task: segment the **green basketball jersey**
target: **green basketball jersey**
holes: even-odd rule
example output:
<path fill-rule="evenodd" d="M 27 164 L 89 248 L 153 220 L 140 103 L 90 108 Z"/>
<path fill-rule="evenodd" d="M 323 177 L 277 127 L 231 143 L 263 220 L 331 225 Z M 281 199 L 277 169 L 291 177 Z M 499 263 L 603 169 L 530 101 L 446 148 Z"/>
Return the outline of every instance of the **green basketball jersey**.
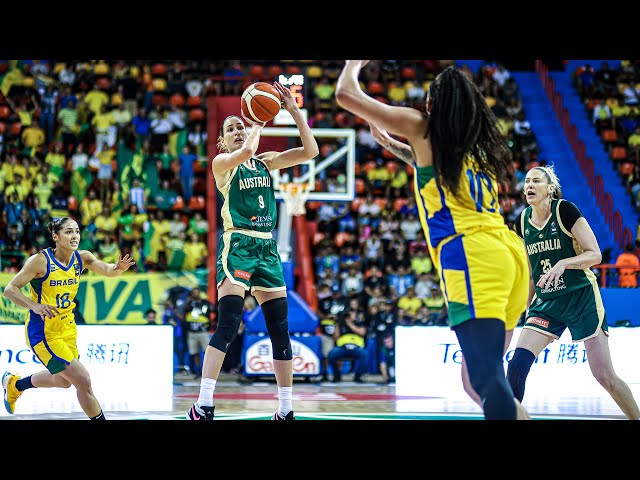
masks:
<path fill-rule="evenodd" d="M 270 232 L 275 228 L 277 219 L 277 206 L 271 177 L 268 169 L 264 163 L 256 158 L 251 158 L 254 168 L 249 168 L 243 163 L 232 170 L 229 180 L 223 186 L 218 188 L 224 200 L 221 212 L 224 231 L 232 229 L 242 229 L 263 232 Z"/>
<path fill-rule="evenodd" d="M 533 281 L 535 285 L 542 275 L 550 270 L 559 260 L 576 256 L 584 251 L 562 223 L 559 213 L 561 200 L 553 200 L 551 204 L 551 216 L 540 229 L 530 221 L 532 207 L 528 206 L 523 212 L 521 218 L 521 232 L 525 241 L 527 253 L 531 264 Z M 595 274 L 586 268 L 581 270 L 575 269 L 566 269 L 559 280 L 557 288 L 552 285 L 549 289 L 536 286 L 536 297 L 543 299 L 554 298 L 587 286 L 591 286 L 590 278 L 595 280 Z"/>

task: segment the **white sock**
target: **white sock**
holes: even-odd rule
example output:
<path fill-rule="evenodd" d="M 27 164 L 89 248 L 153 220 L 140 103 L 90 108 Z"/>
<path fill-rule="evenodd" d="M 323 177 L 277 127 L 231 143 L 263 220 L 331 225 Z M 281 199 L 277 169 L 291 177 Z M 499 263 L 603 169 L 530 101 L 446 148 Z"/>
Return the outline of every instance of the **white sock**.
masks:
<path fill-rule="evenodd" d="M 213 400 L 213 396 L 216 384 L 216 380 L 202 377 L 201 382 L 199 397 L 196 403 L 200 406 L 207 406 L 211 407 L 214 405 Z"/>
<path fill-rule="evenodd" d="M 292 387 L 278 387 L 278 393 L 279 403 L 278 412 L 284 416 L 286 416 L 292 409 Z"/>

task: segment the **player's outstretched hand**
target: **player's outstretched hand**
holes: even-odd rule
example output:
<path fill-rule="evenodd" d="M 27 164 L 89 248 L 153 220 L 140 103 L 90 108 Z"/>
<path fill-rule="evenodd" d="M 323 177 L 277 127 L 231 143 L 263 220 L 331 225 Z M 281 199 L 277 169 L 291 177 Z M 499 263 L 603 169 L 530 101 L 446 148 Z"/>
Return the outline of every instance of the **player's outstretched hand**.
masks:
<path fill-rule="evenodd" d="M 274 86 L 280 94 L 282 99 L 282 105 L 284 109 L 290 112 L 294 111 L 294 110 L 298 109 L 297 103 L 292 94 L 290 90 L 282 85 L 282 84 L 278 82 L 274 82 Z"/>
<path fill-rule="evenodd" d="M 390 145 L 392 139 L 387 132 L 379 127 L 373 123 L 369 123 L 371 133 L 375 141 L 382 146 L 386 148 Z"/>
<path fill-rule="evenodd" d="M 128 255 L 127 253 L 124 257 L 120 256 L 119 255 L 118 261 L 116 264 L 116 270 L 119 270 L 123 272 L 127 270 L 136 263 L 132 256 Z"/>

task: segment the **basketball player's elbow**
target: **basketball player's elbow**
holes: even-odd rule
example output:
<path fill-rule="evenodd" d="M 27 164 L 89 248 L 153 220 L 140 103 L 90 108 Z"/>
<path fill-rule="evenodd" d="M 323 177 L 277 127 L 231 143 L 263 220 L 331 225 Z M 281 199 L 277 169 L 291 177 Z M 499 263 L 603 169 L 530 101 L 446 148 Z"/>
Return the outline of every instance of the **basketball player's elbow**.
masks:
<path fill-rule="evenodd" d="M 15 303 L 18 295 L 19 290 L 16 286 L 12 285 L 7 285 L 3 291 L 2 294 L 4 298 L 6 298 L 12 302 Z"/>
<path fill-rule="evenodd" d="M 313 145 L 304 147 L 304 151 L 305 157 L 306 155 L 308 159 L 312 159 L 319 155 L 319 150 L 318 146 L 316 142 L 314 142 Z"/>
<path fill-rule="evenodd" d="M 245 145 L 238 151 L 238 155 L 242 160 L 241 164 L 248 160 L 255 154 L 256 148 L 253 148 L 245 143 Z"/>
<path fill-rule="evenodd" d="M 335 94 L 337 104 L 344 109 L 349 110 L 354 106 L 355 102 L 355 97 L 354 93 L 347 88 L 343 86 L 337 88 Z"/>

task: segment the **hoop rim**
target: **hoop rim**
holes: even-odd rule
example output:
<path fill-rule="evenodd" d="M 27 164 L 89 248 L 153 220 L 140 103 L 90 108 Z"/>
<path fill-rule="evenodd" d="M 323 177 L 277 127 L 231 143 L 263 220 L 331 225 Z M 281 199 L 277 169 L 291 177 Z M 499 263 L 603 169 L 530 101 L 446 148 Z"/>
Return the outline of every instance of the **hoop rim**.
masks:
<path fill-rule="evenodd" d="M 310 183 L 284 182 L 280 182 L 279 187 L 280 190 L 290 195 L 298 195 L 302 193 L 308 193 L 311 187 Z"/>

